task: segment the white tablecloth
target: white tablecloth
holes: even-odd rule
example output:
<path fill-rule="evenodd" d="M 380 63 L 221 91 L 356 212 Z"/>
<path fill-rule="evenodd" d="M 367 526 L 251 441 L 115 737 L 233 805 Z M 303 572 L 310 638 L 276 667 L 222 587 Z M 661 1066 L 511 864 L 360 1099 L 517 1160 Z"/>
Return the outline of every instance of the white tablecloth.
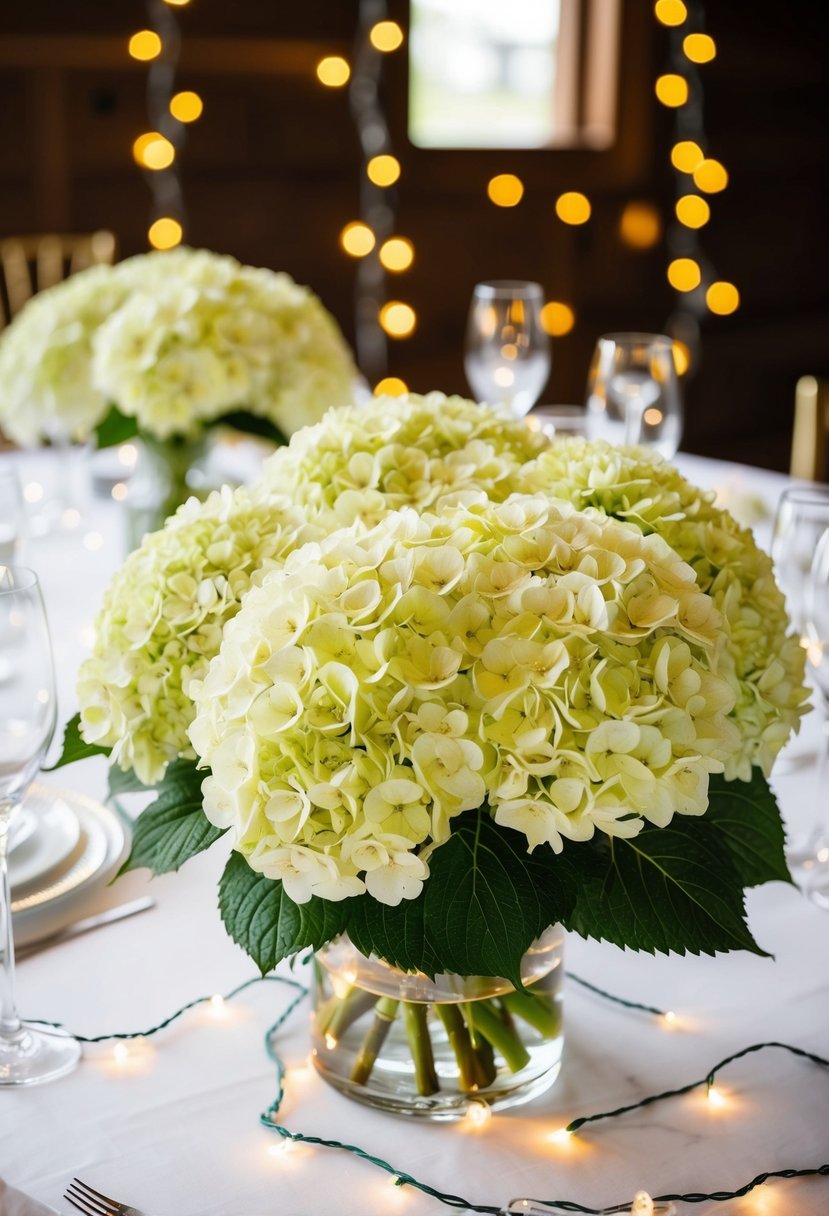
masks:
<path fill-rule="evenodd" d="M 651 1193 L 734 1190 L 764 1170 L 816 1166 L 829 1161 L 829 1072 L 773 1049 L 733 1065 L 719 1080 L 726 1105 L 713 1110 L 702 1091 L 590 1127 L 562 1146 L 548 1136 L 575 1116 L 607 1110 L 704 1076 L 716 1061 L 751 1043 L 777 1039 L 829 1055 L 829 918 L 790 887 L 775 884 L 750 894 L 747 907 L 755 936 L 775 959 L 738 954 L 709 959 L 652 958 L 573 938 L 566 945 L 571 970 L 619 994 L 677 1012 L 677 1027 L 670 1031 L 649 1016 L 616 1008 L 571 983 L 566 994 L 566 1047 L 562 1075 L 552 1091 L 531 1104 L 496 1116 L 483 1131 L 398 1120 L 357 1106 L 324 1085 L 308 1067 L 307 1012 L 296 1014 L 280 1039 L 289 1070 L 283 1122 L 298 1131 L 355 1143 L 432 1185 L 479 1203 L 502 1205 L 515 1196 L 567 1198 L 595 1207 L 626 1199 L 642 1187 Z M 268 1152 L 277 1141 L 257 1120 L 274 1095 L 275 1075 L 263 1049 L 263 1034 L 290 996 L 270 983 L 254 987 L 223 1011 L 196 1010 L 118 1062 L 111 1044 L 87 1049 L 78 1071 L 63 1080 L 29 1090 L 0 1092 L 0 1177 L 65 1212 L 62 1194 L 73 1174 L 158 1216 L 233 1216 L 392 1213 L 424 1216 L 448 1209 L 410 1188 L 393 1189 L 379 1170 L 342 1152 L 301 1146 L 288 1155 Z M 198 994 L 226 991 L 253 974 L 252 964 L 226 937 L 216 909 L 216 880 L 224 860 L 221 845 L 175 874 L 151 881 L 133 874 L 87 901 L 90 911 L 150 891 L 158 901 L 155 910 L 28 959 L 18 966 L 18 1004 L 24 1015 L 60 1021 L 86 1036 L 149 1027 Z M 74 675 L 103 586 L 120 553 L 119 507 L 98 504 L 85 510 L 77 526 L 31 544 L 26 558 L 42 575 L 58 658 L 64 715 L 72 713 Z M 829 1179 L 776 1182 L 742 1201 L 694 1205 L 683 1212 L 821 1216 L 829 1211 Z M 680 463 L 697 482 L 723 488 L 738 508 L 755 493 L 772 508 L 785 479 L 736 466 L 686 457 Z M 810 719 L 791 749 L 798 762 L 775 782 L 789 820 L 807 819 L 815 805 L 814 764 L 819 725 Z M 93 760 L 51 775 L 48 780 L 100 797 L 104 787 L 104 763 Z M 44 475 L 40 459 L 17 457 L 24 479 Z"/>

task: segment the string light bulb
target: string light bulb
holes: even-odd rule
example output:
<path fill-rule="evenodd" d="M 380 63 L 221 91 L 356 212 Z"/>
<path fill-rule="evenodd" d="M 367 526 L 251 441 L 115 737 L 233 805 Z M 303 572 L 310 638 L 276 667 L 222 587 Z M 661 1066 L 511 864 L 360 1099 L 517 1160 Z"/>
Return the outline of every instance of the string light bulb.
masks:
<path fill-rule="evenodd" d="M 190 123 L 196 121 L 203 112 L 203 102 L 199 94 L 191 90 L 186 90 L 176 93 L 170 100 L 169 107 L 171 115 L 178 121 L 184 123 Z"/>
<path fill-rule="evenodd" d="M 668 266 L 667 275 L 669 282 L 674 289 L 681 292 L 688 292 L 697 288 L 701 281 L 701 271 L 699 265 L 694 259 L 685 257 L 672 260 Z"/>
<path fill-rule="evenodd" d="M 560 301 L 548 301 L 541 309 L 540 318 L 543 329 L 551 336 L 560 337 L 570 333 L 574 326 L 576 318 L 573 308 L 569 305 Z"/>
<path fill-rule="evenodd" d="M 680 197 L 675 204 L 675 213 L 680 223 L 689 228 L 698 229 L 704 226 L 710 218 L 710 207 L 706 200 L 699 195 L 689 194 Z"/>
<path fill-rule="evenodd" d="M 713 1083 L 708 1085 L 707 1097 L 707 1101 L 710 1108 L 716 1110 L 721 1109 L 727 1105 L 726 1099 L 722 1092 Z"/>
<path fill-rule="evenodd" d="M 324 56 L 318 63 L 316 69 L 317 78 L 325 87 L 334 88 L 339 88 L 347 84 L 351 74 L 351 70 L 348 63 L 342 56 Z"/>
<path fill-rule="evenodd" d="M 555 206 L 556 214 L 561 221 L 570 225 L 576 226 L 586 223 L 591 216 L 592 208 L 588 199 L 583 193 L 575 191 L 569 191 L 560 195 L 556 201 Z"/>
<path fill-rule="evenodd" d="M 481 1129 L 489 1124 L 492 1118 L 492 1111 L 489 1105 L 485 1102 L 472 1100 L 467 1103 L 465 1119 L 469 1126 L 477 1129 Z"/>
<path fill-rule="evenodd" d="M 524 185 L 520 178 L 514 174 L 504 173 L 492 177 L 487 186 L 487 193 L 491 202 L 497 206 L 504 207 L 513 207 L 521 201 L 524 193 Z"/>
<path fill-rule="evenodd" d="M 711 283 L 706 292 L 706 305 L 711 312 L 717 315 L 730 315 L 739 307 L 740 299 L 738 290 L 732 283 L 725 281 L 716 281 Z"/>
<path fill-rule="evenodd" d="M 687 58 L 692 62 L 698 64 L 704 64 L 713 60 L 716 56 L 716 45 L 712 36 L 702 33 L 692 33 L 685 36 L 683 43 L 683 50 Z"/>
<path fill-rule="evenodd" d="M 156 58 L 160 55 L 162 48 L 161 38 L 155 30 L 144 29 L 133 34 L 129 39 L 128 50 L 131 57 L 142 62 L 147 62 Z"/>
<path fill-rule="evenodd" d="M 729 178 L 725 167 L 718 161 L 712 158 L 706 158 L 693 170 L 693 178 L 697 188 L 706 193 L 718 193 L 727 187 Z"/>
<path fill-rule="evenodd" d="M 548 1138 L 553 1143 L 560 1146 L 565 1146 L 569 1144 L 573 1133 L 569 1131 L 567 1127 L 562 1127 L 550 1133 Z"/>
<path fill-rule="evenodd" d="M 175 148 L 171 141 L 160 133 L 153 131 L 141 135 L 133 142 L 133 156 L 135 161 L 144 168 L 154 171 L 166 169 L 172 164 L 175 158 Z"/>
<path fill-rule="evenodd" d="M 640 1190 L 635 1194 L 631 1208 L 631 1216 L 653 1216 L 654 1212 L 654 1203 L 651 1197 L 647 1192 Z"/>
<path fill-rule="evenodd" d="M 183 236 L 183 228 L 179 221 L 171 217 L 161 217 L 153 222 L 148 231 L 148 239 L 152 247 L 158 250 L 165 250 L 173 248 L 181 243 Z"/>
<path fill-rule="evenodd" d="M 417 320 L 415 310 L 409 305 L 400 301 L 392 300 L 383 305 L 379 314 L 379 320 L 382 328 L 389 336 L 400 339 L 407 338 L 414 332 Z"/>
<path fill-rule="evenodd" d="M 677 1016 L 675 1012 L 671 1010 L 667 1010 L 663 1016 L 663 1022 L 666 1027 L 674 1027 L 677 1023 Z M 686 344 L 675 342 L 673 346 L 678 346 L 682 347 Z M 678 374 L 683 374 L 679 370 L 678 366 L 677 368 Z M 687 370 L 687 363 L 684 370 Z"/>
<path fill-rule="evenodd" d="M 661 236 L 662 226 L 659 210 L 651 202 L 634 200 L 627 203 L 622 212 L 619 223 L 619 231 L 622 241 L 631 248 L 639 250 L 646 250 L 656 245 Z"/>
<path fill-rule="evenodd" d="M 704 161 L 704 153 L 701 147 L 695 141 L 683 140 L 674 145 L 671 152 L 671 161 L 674 168 L 690 175 Z"/>
<path fill-rule="evenodd" d="M 399 273 L 409 269 L 414 259 L 414 248 L 411 241 L 402 237 L 391 237 L 384 242 L 379 251 L 379 259 L 384 268 L 392 272 Z"/>
<path fill-rule="evenodd" d="M 372 393 L 376 396 L 402 396 L 409 392 L 408 387 L 405 381 L 398 377 L 391 376 L 381 379 L 375 386 Z"/>
<path fill-rule="evenodd" d="M 366 165 L 366 172 L 369 179 L 374 185 L 384 188 L 391 186 L 398 180 L 401 174 L 401 168 L 399 160 L 395 156 L 388 154 L 380 154 L 371 158 Z"/>
<path fill-rule="evenodd" d="M 376 240 L 374 233 L 368 225 L 359 221 L 355 221 L 347 224 L 340 233 L 340 244 L 344 251 L 352 257 L 359 258 L 367 256 L 374 248 Z"/>
<path fill-rule="evenodd" d="M 129 1047 L 126 1042 L 120 1041 L 115 1043 L 113 1050 L 113 1057 L 116 1064 L 122 1065 L 126 1063 L 129 1057 Z"/>
<path fill-rule="evenodd" d="M 683 105 L 688 101 L 689 91 L 687 80 L 681 75 L 674 73 L 667 73 L 658 77 L 655 83 L 655 93 L 660 103 L 670 108 L 677 108 Z"/>
<path fill-rule="evenodd" d="M 665 26 L 674 27 L 683 24 L 687 17 L 687 8 L 683 0 L 656 0 L 654 11 L 656 19 Z"/>
<path fill-rule="evenodd" d="M 402 45 L 404 38 L 403 30 L 397 22 L 390 20 L 384 20 L 376 23 L 369 32 L 369 38 L 372 45 L 379 51 L 385 53 L 393 52 Z"/>

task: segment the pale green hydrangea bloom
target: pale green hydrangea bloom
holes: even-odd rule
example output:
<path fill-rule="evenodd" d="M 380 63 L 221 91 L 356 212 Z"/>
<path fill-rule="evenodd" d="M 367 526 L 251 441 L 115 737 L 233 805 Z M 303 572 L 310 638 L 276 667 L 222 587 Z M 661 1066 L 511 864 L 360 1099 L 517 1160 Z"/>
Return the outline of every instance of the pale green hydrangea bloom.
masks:
<path fill-rule="evenodd" d="M 295 435 L 289 446 L 276 452 L 265 465 L 262 488 L 285 494 L 331 529 L 351 524 L 359 518 L 368 527 L 381 520 L 389 510 L 409 506 L 424 511 L 450 495 L 480 497 L 482 492 L 492 501 L 501 501 L 516 489 L 517 474 L 524 463 L 542 452 L 550 440 L 499 408 L 479 405 L 464 398 L 436 393 L 375 398 L 363 406 L 332 410 L 320 423 Z"/>
<path fill-rule="evenodd" d="M 488 802 L 497 823 L 525 834 L 529 851 L 544 843 L 561 852 L 564 840 L 588 841 L 596 831 L 630 838 L 648 822 L 665 827 L 675 813 L 701 815 L 707 808 L 708 775 L 721 769 L 739 747 L 732 686 L 717 674 L 723 634 L 718 607 L 697 585 L 693 571 L 661 537 L 543 495 L 447 506 L 434 515 L 403 508 L 368 531 L 353 525 L 294 552 L 247 594 L 203 680 L 189 683 L 198 712 L 188 734 L 201 761 L 212 770 L 203 787 L 205 812 L 212 823 L 232 830 L 234 845 L 256 870 L 283 883 L 288 896 L 301 903 L 314 895 L 335 900 L 367 892 L 386 905 L 416 897 L 428 875 L 429 852 L 448 838 L 452 817 Z"/>
<path fill-rule="evenodd" d="M 68 440 L 85 437 L 106 414 L 108 407 L 106 396 L 92 386 L 92 342 L 94 334 L 123 301 L 127 287 L 115 278 L 111 267 L 97 266 L 79 273 L 33 297 L 0 336 L 0 424 L 7 435 L 22 447 L 32 447 L 45 440 Z"/>
<path fill-rule="evenodd" d="M 97 619 L 94 650 L 81 666 L 78 683 L 82 735 L 88 742 L 112 748 L 112 758 L 124 769 L 132 768 L 143 782 L 151 785 L 160 779 L 168 763 L 180 755 L 191 755 L 186 731 L 194 714 L 188 691 L 190 680 L 206 673 L 208 661 L 218 650 L 224 625 L 238 610 L 242 596 L 254 580 L 300 540 L 315 535 L 305 529 L 304 516 L 284 499 L 256 503 L 246 489 L 214 492 L 203 504 L 191 499 L 159 532 L 148 535 L 115 575 L 107 591 Z"/>
<path fill-rule="evenodd" d="M 519 479 L 525 491 L 547 490 L 569 500 L 579 509 L 589 506 L 638 526 L 645 534 L 656 532 L 694 569 L 700 588 L 711 595 L 723 617 L 727 642 L 719 668 L 734 690 L 735 704 L 730 716 L 740 732 L 741 747 L 726 763 L 726 778 L 748 780 L 755 764 L 768 776 L 779 750 L 796 730 L 807 707 L 808 691 L 804 684 L 805 653 L 791 630 L 784 599 L 774 579 L 771 558 L 758 547 L 751 532 L 738 524 L 729 512 L 714 505 L 714 495 L 693 486 L 657 454 L 642 448 L 618 448 L 601 441 L 568 438 L 555 441 L 536 461 L 524 466 Z"/>

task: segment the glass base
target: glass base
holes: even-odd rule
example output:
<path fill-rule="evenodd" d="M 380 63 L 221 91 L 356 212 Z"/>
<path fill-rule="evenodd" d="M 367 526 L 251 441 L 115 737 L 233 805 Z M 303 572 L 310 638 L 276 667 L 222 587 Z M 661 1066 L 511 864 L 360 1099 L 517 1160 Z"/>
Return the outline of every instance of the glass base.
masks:
<path fill-rule="evenodd" d="M 22 1022 L 18 1031 L 10 1035 L 0 1035 L 0 1086 L 31 1085 L 56 1079 L 69 1073 L 75 1068 L 81 1057 L 81 1044 L 65 1031 L 31 1022 Z"/>

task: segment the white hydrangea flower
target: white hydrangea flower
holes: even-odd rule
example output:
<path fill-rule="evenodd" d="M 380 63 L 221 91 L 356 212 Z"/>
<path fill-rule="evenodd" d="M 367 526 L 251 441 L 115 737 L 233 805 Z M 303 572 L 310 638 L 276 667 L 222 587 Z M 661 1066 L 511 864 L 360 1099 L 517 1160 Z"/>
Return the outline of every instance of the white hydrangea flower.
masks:
<path fill-rule="evenodd" d="M 700 815 L 707 809 L 708 774 L 721 771 L 741 744 L 731 714 L 734 690 L 718 673 L 724 638 L 720 612 L 697 584 L 694 570 L 659 536 L 545 495 L 513 495 L 504 503 L 450 503 L 424 515 L 405 507 L 367 531 L 358 523 L 296 550 L 247 593 L 204 677 L 188 685 L 198 711 L 188 732 L 195 751 L 211 772 L 203 791 L 208 819 L 232 830 L 233 843 L 256 871 L 282 879 L 291 898 L 344 898 L 366 891 L 390 906 L 417 896 L 428 876 L 428 855 L 449 837 L 452 817 L 487 803 L 499 824 L 524 833 L 529 849 L 591 839 L 595 832 L 632 837 L 648 822 L 665 827 L 674 813 Z"/>

